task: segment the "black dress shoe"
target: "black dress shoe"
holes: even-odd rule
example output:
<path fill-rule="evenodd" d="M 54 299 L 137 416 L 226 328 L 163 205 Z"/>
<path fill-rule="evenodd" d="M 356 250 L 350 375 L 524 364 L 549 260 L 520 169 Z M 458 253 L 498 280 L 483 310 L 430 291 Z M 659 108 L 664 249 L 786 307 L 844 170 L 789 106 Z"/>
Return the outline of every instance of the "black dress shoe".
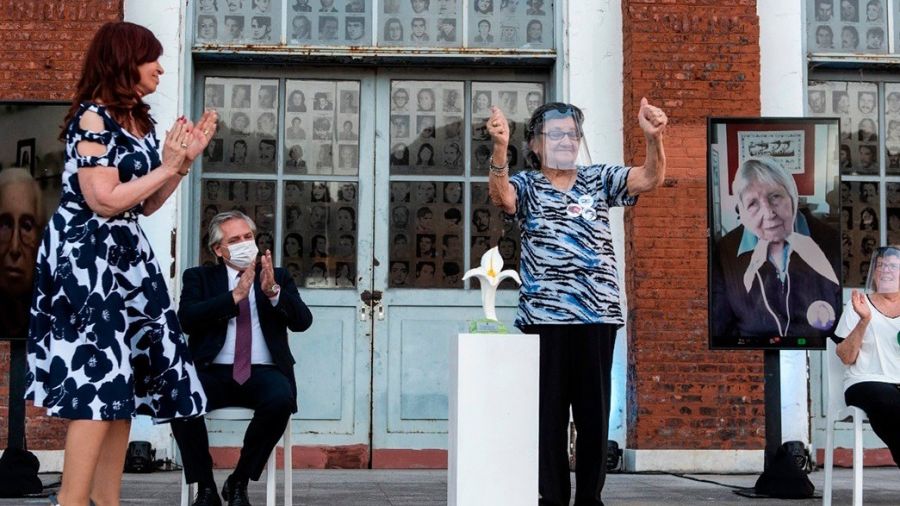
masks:
<path fill-rule="evenodd" d="M 244 481 L 243 482 L 234 480 L 230 476 L 223 485 L 222 496 L 227 502 L 228 506 L 251 506 L 247 493 L 248 482 Z"/>
<path fill-rule="evenodd" d="M 221 500 L 215 488 L 216 487 L 199 487 L 196 498 L 192 506 L 221 506 L 222 504 Z"/>

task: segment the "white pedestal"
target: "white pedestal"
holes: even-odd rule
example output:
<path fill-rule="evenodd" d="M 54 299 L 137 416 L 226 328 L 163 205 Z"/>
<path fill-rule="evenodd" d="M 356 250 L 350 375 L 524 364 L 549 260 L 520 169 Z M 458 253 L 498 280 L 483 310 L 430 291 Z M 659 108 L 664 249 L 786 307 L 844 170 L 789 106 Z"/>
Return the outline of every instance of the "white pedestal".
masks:
<path fill-rule="evenodd" d="M 450 352 L 449 461 L 448 480 L 448 505 L 453 506 L 516 506 L 537 504 L 538 498 L 538 427 L 539 405 L 539 339 L 537 335 L 511 334 L 461 334 L 451 339 Z"/>

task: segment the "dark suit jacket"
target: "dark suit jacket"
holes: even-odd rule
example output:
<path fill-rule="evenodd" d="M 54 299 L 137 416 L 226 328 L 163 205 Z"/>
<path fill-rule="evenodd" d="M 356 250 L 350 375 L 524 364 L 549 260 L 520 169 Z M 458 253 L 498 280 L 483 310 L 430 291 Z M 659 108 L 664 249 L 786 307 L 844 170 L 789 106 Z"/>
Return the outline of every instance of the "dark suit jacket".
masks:
<path fill-rule="evenodd" d="M 178 313 L 179 320 L 185 333 L 189 335 L 188 344 L 196 367 L 200 370 L 209 367 L 224 345 L 228 323 L 239 314 L 239 306 L 235 304 L 228 283 L 226 266 L 221 263 L 213 267 L 203 266 L 187 269 L 183 275 L 183 285 Z M 288 343 L 287 330 L 302 332 L 309 328 L 312 322 L 311 311 L 300 298 L 297 288 L 288 272 L 281 268 L 274 269 L 275 279 L 281 288 L 278 304 L 273 306 L 260 287 L 260 271 L 258 267 L 254 286 L 259 324 L 275 365 L 289 378 L 296 398 L 296 383 L 293 372 L 294 361 Z"/>

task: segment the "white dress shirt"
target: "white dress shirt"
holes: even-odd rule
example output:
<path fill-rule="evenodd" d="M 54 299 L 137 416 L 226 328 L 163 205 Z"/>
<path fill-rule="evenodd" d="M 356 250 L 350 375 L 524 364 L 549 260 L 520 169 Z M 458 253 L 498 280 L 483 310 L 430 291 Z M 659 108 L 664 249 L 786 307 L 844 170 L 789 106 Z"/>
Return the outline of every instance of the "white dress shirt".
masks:
<path fill-rule="evenodd" d="M 254 286 L 248 296 L 250 309 L 252 342 L 251 359 L 251 364 L 274 364 L 271 354 L 266 344 L 259 322 L 259 318 L 256 303 Z M 232 365 L 234 361 L 234 354 L 236 339 L 236 317 L 229 320 L 224 345 L 218 354 L 212 363 Z M 233 290 L 238 284 L 239 271 L 226 264 L 229 291 Z M 280 293 L 269 300 L 273 307 L 277 305 Z"/>

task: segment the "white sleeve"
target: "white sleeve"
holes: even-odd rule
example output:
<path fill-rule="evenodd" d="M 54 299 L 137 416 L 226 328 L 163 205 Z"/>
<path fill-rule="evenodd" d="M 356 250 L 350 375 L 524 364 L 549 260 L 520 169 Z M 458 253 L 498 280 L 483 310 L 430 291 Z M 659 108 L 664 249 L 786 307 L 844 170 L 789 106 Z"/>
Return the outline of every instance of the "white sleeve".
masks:
<path fill-rule="evenodd" d="M 853 308 L 852 299 L 845 304 L 842 315 L 838 324 L 836 327 L 834 332 L 837 337 L 846 338 L 855 327 L 860 320 L 859 316 Z"/>

